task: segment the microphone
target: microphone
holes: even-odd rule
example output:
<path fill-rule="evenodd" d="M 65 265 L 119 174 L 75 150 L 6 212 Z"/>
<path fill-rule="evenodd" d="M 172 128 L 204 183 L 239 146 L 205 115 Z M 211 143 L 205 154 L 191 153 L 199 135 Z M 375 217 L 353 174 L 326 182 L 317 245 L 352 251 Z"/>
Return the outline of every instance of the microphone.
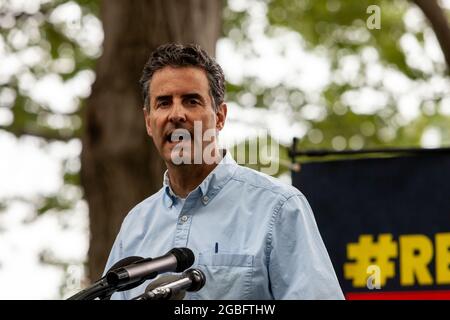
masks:
<path fill-rule="evenodd" d="M 199 269 L 193 268 L 188 270 L 187 270 L 180 276 L 168 275 L 170 276 L 164 276 L 154 281 L 148 285 L 144 293 L 132 299 L 133 300 L 183 300 L 186 291 L 192 292 L 199 291 L 204 285 L 206 281 L 205 274 Z"/>
<path fill-rule="evenodd" d="M 125 285 L 132 284 L 136 282 L 155 278 L 159 273 L 168 272 L 181 272 L 190 267 L 194 262 L 195 258 L 193 252 L 187 248 L 174 248 L 162 256 L 154 259 L 150 258 L 144 259 L 135 263 L 110 271 L 106 275 L 106 280 L 108 284 L 115 287 Z"/>
<path fill-rule="evenodd" d="M 129 285 L 118 288 L 114 288 L 109 285 L 106 279 L 106 275 L 100 279 L 95 282 L 89 287 L 70 297 L 66 300 L 92 300 L 98 297 L 102 300 L 110 299 L 111 295 L 116 291 L 121 291 L 128 290 L 137 286 L 144 282 L 137 283 L 133 283 Z M 131 256 L 122 259 L 115 263 L 108 271 L 108 272 L 137 262 L 145 259 L 138 256 Z"/>
<path fill-rule="evenodd" d="M 182 276 L 182 274 L 174 274 L 170 275 L 164 275 L 153 281 L 146 287 L 145 292 L 142 296 L 145 296 L 146 292 L 152 291 L 152 290 L 164 285 L 180 280 Z M 183 299 L 185 295 L 185 291 L 182 290 L 175 294 L 171 296 L 169 300 L 181 300 Z M 131 300 L 143 300 L 138 297 L 135 298 Z"/>

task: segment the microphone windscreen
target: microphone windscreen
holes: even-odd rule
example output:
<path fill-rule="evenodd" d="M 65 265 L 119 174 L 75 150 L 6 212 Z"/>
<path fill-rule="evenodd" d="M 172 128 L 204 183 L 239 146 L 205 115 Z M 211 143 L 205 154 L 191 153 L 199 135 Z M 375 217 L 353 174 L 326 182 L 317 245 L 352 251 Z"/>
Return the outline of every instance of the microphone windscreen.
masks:
<path fill-rule="evenodd" d="M 195 258 L 194 254 L 191 249 L 187 248 L 174 248 L 168 252 L 172 254 L 176 257 L 177 263 L 177 267 L 175 271 L 177 272 L 181 272 L 192 266 L 194 262 Z"/>
<path fill-rule="evenodd" d="M 206 277 L 202 270 L 201 270 L 197 268 L 191 268 L 193 269 L 186 270 L 183 274 L 188 277 L 189 277 L 192 282 L 190 287 L 186 290 L 188 291 L 192 291 L 193 292 L 198 291 L 203 288 L 206 282 Z"/>

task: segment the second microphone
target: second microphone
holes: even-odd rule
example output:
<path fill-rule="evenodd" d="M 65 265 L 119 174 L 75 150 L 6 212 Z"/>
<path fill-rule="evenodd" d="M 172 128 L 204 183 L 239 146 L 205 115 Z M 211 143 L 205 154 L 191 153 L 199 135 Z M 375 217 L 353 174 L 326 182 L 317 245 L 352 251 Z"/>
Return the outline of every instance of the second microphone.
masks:
<path fill-rule="evenodd" d="M 144 259 L 138 262 L 115 270 L 109 271 L 106 275 L 106 279 L 109 284 L 114 286 L 130 284 L 139 281 L 151 279 L 155 278 L 159 273 L 168 272 L 182 272 L 193 265 L 195 258 L 193 252 L 187 248 L 174 248 L 164 255 L 155 259 L 150 258 Z"/>

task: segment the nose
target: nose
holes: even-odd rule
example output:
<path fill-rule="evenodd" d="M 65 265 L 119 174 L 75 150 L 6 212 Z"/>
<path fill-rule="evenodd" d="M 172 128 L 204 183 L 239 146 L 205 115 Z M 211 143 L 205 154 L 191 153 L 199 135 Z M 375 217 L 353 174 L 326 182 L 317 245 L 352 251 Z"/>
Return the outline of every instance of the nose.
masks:
<path fill-rule="evenodd" d="M 173 123 L 184 122 L 186 121 L 186 115 L 185 110 L 181 102 L 177 101 L 175 101 L 172 106 L 171 111 L 169 115 L 169 121 Z"/>

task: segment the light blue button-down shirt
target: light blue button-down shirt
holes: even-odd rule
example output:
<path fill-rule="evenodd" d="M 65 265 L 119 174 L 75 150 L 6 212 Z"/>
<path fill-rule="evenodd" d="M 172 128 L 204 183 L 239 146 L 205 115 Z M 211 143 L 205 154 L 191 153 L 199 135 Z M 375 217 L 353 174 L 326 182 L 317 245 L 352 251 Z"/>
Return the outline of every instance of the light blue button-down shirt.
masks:
<path fill-rule="evenodd" d="M 127 256 L 158 257 L 175 247 L 189 247 L 195 254 L 194 267 L 201 269 L 206 275 L 206 284 L 199 292 L 187 292 L 186 299 L 342 299 L 343 295 L 327 252 L 322 240 L 311 209 L 305 197 L 300 191 L 273 178 L 237 164 L 227 152 L 223 159 L 204 181 L 182 201 L 171 191 L 166 171 L 163 188 L 134 207 L 124 220 L 109 257 L 105 270 L 109 269 L 114 263 Z M 111 299 L 130 299 L 143 293 L 150 280 L 129 291 L 115 293 Z"/>

